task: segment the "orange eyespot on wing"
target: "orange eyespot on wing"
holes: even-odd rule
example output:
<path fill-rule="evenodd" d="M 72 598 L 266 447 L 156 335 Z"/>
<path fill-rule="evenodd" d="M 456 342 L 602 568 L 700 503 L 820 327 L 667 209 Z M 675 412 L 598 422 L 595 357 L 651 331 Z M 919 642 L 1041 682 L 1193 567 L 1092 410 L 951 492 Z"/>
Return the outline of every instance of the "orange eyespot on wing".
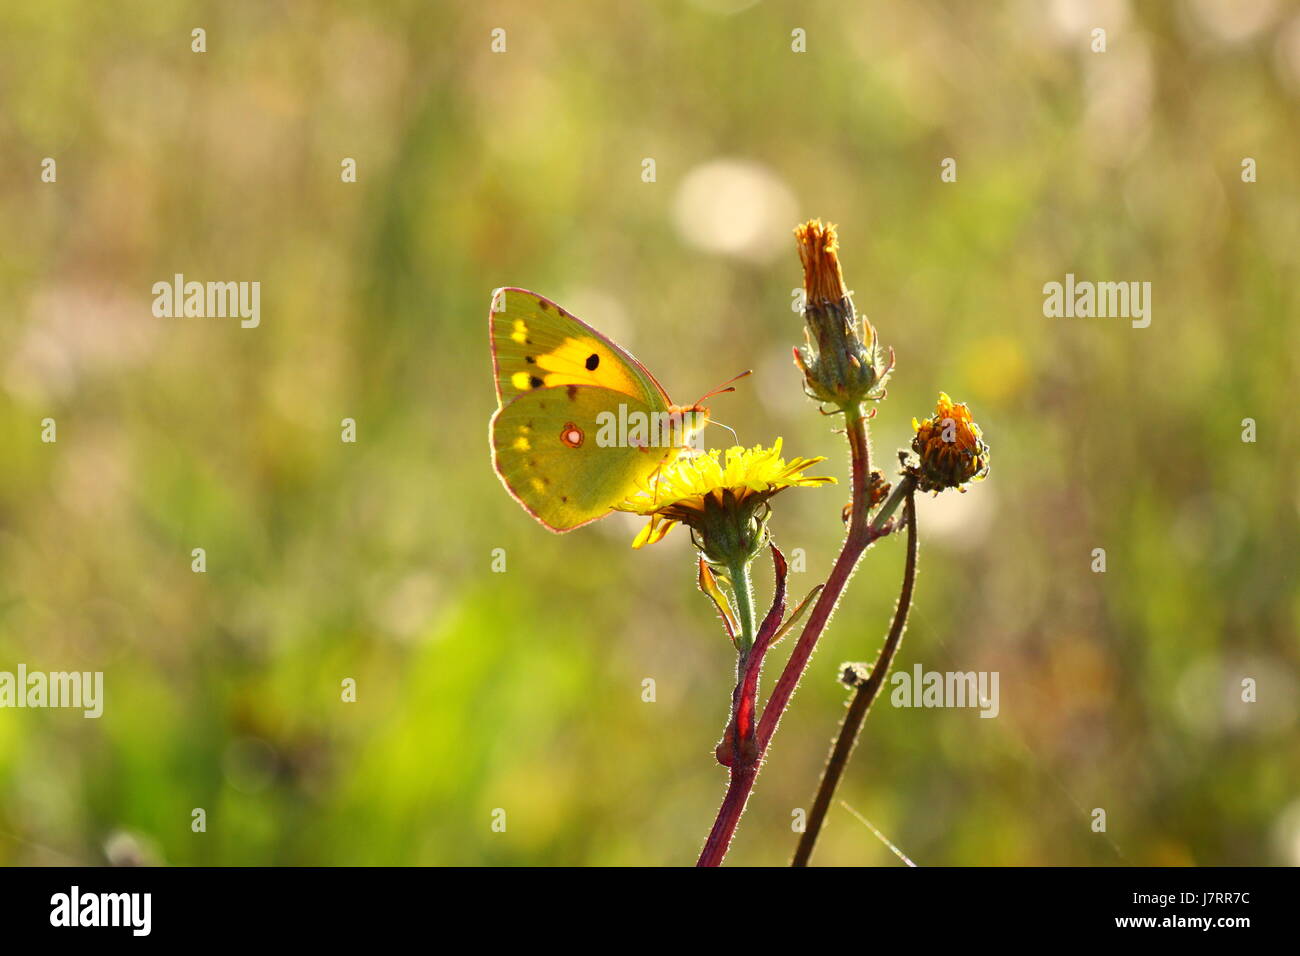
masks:
<path fill-rule="evenodd" d="M 494 374 L 499 406 L 490 426 L 494 468 L 507 490 L 526 511 L 551 531 L 564 532 L 603 517 L 645 482 L 662 461 L 681 452 L 680 446 L 651 447 L 652 424 L 641 426 L 641 431 L 614 442 L 606 437 L 609 430 L 631 421 L 660 422 L 674 410 L 658 381 L 630 353 L 550 300 L 522 289 L 506 288 L 494 292 L 489 320 Z M 586 441 L 595 428 L 596 441 Z"/>
<path fill-rule="evenodd" d="M 587 440 L 587 435 L 600 435 L 611 409 L 625 402 L 630 406 L 629 414 L 650 415 L 648 405 L 600 387 L 575 386 L 571 396 L 568 389 L 541 389 L 524 393 L 496 411 L 490 426 L 494 468 L 511 495 L 542 524 L 554 531 L 566 531 L 604 516 L 643 483 L 659 462 L 632 447 Z M 666 455 L 671 449 L 658 450 Z"/>
<path fill-rule="evenodd" d="M 570 448 L 577 448 L 581 447 L 585 438 L 585 434 L 582 429 L 572 422 L 566 422 L 561 431 L 560 438 L 563 444 Z"/>

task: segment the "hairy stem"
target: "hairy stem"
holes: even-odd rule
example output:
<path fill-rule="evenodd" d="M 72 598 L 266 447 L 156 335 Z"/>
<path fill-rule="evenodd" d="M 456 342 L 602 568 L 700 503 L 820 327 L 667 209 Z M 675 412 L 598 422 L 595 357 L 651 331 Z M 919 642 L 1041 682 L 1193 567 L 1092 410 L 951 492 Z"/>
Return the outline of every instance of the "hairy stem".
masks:
<path fill-rule="evenodd" d="M 849 528 L 844 544 L 804 629 L 764 708 L 759 724 L 758 739 L 760 754 L 764 752 L 806 668 L 820 636 L 829 622 L 831 615 L 863 552 L 872 541 L 882 521 L 878 519 L 875 525 L 870 521 L 870 455 L 865 420 L 859 409 L 857 415 L 846 415 L 846 428 L 852 456 L 852 507 Z"/>
<path fill-rule="evenodd" d="M 910 482 L 906 481 L 906 518 L 907 550 L 905 567 L 898 603 L 890 630 L 869 677 L 858 685 L 841 726 L 839 735 L 828 759 L 804 832 L 800 837 L 791 866 L 802 867 L 808 864 L 836 788 L 852 754 L 863 722 L 887 676 L 903 636 L 914 590 L 918 548 L 914 490 Z"/>
<path fill-rule="evenodd" d="M 732 761 L 739 760 L 738 752 L 741 742 L 739 736 L 740 724 L 747 674 L 755 647 L 755 618 L 753 607 L 750 561 L 744 560 L 730 567 L 728 571 L 740 632 L 737 638 L 738 651 L 735 684 L 729 721 L 721 747 L 732 749 Z"/>
<path fill-rule="evenodd" d="M 788 704 L 811 657 L 813 650 L 861 556 L 879 529 L 870 522 L 870 454 L 865 415 L 859 406 L 845 410 L 846 428 L 851 454 L 852 484 L 852 506 L 849 528 L 840 554 L 812 610 L 808 621 L 764 708 L 757 730 L 756 752 L 751 759 L 735 762 L 731 767 L 728 788 L 696 866 L 719 866 L 724 859 L 753 787 L 764 754 L 781 716 Z"/>
<path fill-rule="evenodd" d="M 727 572 L 730 582 L 737 620 L 740 626 L 741 632 L 738 638 L 741 657 L 741 674 L 744 660 L 753 644 L 755 635 L 755 615 L 753 607 L 753 597 L 751 575 L 751 559 L 738 561 L 728 567 Z"/>

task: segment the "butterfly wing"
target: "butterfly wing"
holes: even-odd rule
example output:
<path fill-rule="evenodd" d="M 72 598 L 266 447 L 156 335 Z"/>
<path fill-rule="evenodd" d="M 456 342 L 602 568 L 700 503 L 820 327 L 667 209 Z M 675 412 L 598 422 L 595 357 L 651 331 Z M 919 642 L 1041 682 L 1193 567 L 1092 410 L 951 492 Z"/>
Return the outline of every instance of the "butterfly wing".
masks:
<path fill-rule="evenodd" d="M 670 403 L 660 384 L 631 354 L 547 298 L 519 288 L 504 288 L 494 291 L 490 315 L 491 341 L 498 401 L 503 407 L 518 396 L 541 388 L 565 386 L 597 386 L 634 398 L 656 411 L 665 411 Z"/>
<path fill-rule="evenodd" d="M 639 399 L 602 386 L 570 385 L 532 389 L 519 394 L 498 410 L 490 423 L 494 468 L 511 495 L 546 528 L 562 533 L 605 516 L 669 457 L 679 454 L 679 449 L 659 447 L 629 447 L 609 440 L 614 430 L 600 414 L 605 411 L 617 417 L 619 404 L 626 405 L 628 416 L 651 413 L 651 407 Z"/>

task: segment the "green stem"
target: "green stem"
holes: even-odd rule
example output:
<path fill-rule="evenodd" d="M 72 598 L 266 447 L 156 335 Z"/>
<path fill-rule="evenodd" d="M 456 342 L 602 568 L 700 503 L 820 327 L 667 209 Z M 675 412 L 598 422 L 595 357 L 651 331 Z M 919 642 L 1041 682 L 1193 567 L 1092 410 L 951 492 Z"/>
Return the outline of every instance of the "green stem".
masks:
<path fill-rule="evenodd" d="M 752 557 L 729 564 L 726 570 L 730 581 L 737 619 L 741 630 L 738 640 L 738 647 L 742 661 L 747 658 L 754 641 L 756 633 L 752 589 L 751 571 Z"/>
<path fill-rule="evenodd" d="M 860 406 L 845 408 L 847 435 L 851 451 L 852 483 L 852 504 L 849 527 L 842 550 L 812 609 L 802 632 L 763 709 L 757 730 L 757 752 L 754 759 L 730 768 L 729 786 L 697 863 L 701 867 L 718 867 L 724 859 L 755 782 L 764 753 L 812 655 L 813 650 L 862 554 L 873 540 L 869 517 L 870 452 L 865 417 Z"/>

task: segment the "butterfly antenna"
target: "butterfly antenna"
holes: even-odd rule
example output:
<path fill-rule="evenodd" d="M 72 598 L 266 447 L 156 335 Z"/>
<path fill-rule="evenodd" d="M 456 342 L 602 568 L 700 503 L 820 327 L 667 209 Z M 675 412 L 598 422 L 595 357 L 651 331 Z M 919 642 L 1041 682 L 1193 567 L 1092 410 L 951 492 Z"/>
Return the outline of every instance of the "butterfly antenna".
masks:
<path fill-rule="evenodd" d="M 753 369 L 740 373 L 704 395 L 698 400 L 697 405 L 708 399 L 717 395 L 737 391 L 733 383 L 753 374 Z"/>
<path fill-rule="evenodd" d="M 717 425 L 725 429 L 731 433 L 736 444 L 739 445 L 740 443 L 737 433 L 734 429 L 718 420 L 710 418 L 709 423 Z"/>

